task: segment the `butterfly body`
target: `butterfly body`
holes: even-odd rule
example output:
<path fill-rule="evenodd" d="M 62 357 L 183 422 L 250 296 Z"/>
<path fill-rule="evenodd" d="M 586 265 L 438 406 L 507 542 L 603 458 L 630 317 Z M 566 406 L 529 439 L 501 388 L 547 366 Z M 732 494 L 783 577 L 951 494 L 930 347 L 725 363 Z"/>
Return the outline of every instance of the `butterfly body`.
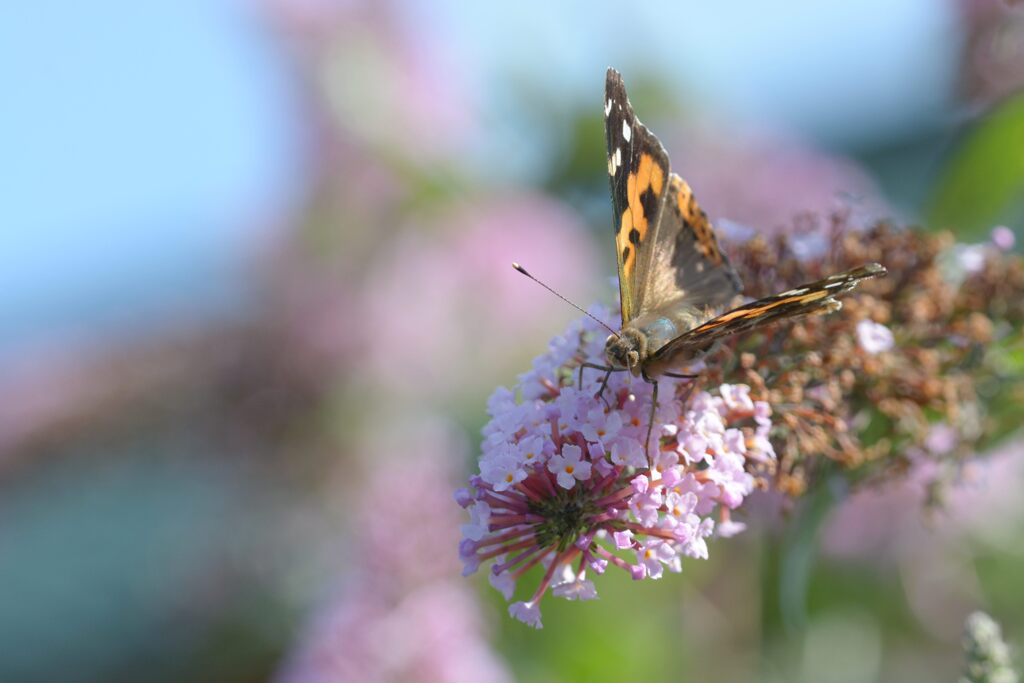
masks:
<path fill-rule="evenodd" d="M 606 340 L 605 357 L 612 368 L 624 369 L 651 382 L 670 371 L 682 369 L 711 350 L 724 338 L 787 318 L 832 312 L 842 307 L 836 296 L 853 288 L 860 280 L 885 274 L 885 268 L 873 263 L 737 307 L 743 284 L 720 246 L 706 213 L 700 209 L 688 184 L 671 170 L 668 155 L 658 139 L 637 119 L 629 102 L 621 76 L 612 68 L 607 73 L 604 110 L 609 175 L 613 208 L 622 319 L 621 330 Z"/>
<path fill-rule="evenodd" d="M 616 335 L 610 335 L 606 341 L 605 356 L 612 367 L 627 369 L 636 376 L 646 375 L 650 378 L 657 377 L 669 368 L 656 366 L 652 361 L 658 351 L 685 332 L 694 328 L 711 318 L 710 312 L 684 305 L 661 312 L 650 312 L 627 323 Z M 673 360 L 676 365 L 703 355 L 695 348 L 691 358 L 678 357 Z"/>

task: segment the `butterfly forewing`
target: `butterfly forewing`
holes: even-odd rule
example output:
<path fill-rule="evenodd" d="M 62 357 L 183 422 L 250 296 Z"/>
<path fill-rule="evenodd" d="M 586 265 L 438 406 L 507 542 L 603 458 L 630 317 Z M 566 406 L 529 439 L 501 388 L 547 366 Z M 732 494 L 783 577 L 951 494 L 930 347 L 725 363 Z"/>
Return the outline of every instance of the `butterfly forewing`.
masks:
<path fill-rule="evenodd" d="M 673 172 L 669 178 L 666 205 L 660 220 L 651 262 L 643 288 L 642 306 L 637 315 L 674 308 L 681 305 L 693 308 L 721 308 L 731 304 L 742 288 L 740 280 L 721 248 L 706 213 L 699 207 L 688 184 Z"/>
<path fill-rule="evenodd" d="M 644 305 L 644 283 L 650 270 L 657 241 L 657 230 L 667 194 L 669 171 L 668 156 L 658 139 L 637 119 L 629 102 L 621 76 L 613 68 L 607 71 L 604 109 L 609 173 L 613 209 L 622 319 L 623 326 L 637 316 Z"/>

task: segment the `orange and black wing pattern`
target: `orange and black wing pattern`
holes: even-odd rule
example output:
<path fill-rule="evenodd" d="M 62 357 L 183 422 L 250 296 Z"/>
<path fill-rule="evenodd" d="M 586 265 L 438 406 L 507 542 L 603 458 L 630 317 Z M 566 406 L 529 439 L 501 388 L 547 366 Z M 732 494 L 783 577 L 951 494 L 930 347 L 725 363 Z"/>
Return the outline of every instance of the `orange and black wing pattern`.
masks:
<path fill-rule="evenodd" d="M 643 285 L 644 295 L 640 315 L 651 312 L 667 312 L 679 305 L 700 309 L 721 310 L 732 303 L 742 289 L 741 281 L 722 249 L 706 213 L 698 205 L 691 189 L 683 179 L 674 173 L 669 176 L 666 204 L 662 214 L 655 238 L 656 242 L 646 280 Z"/>
<path fill-rule="evenodd" d="M 666 363 L 678 352 L 707 348 L 720 339 L 773 323 L 783 318 L 791 318 L 811 314 L 832 312 L 840 309 L 843 304 L 835 297 L 854 288 L 861 280 L 884 275 L 887 271 L 881 264 L 873 263 L 852 270 L 830 276 L 824 279 L 797 287 L 786 292 L 751 302 L 715 317 L 672 340 L 654 354 L 654 360 Z"/>
<path fill-rule="evenodd" d="M 637 119 L 629 102 L 621 76 L 614 68 L 607 71 L 604 110 L 608 158 L 607 163 L 614 214 L 615 242 L 617 255 L 622 321 L 624 325 L 637 316 L 643 306 L 645 293 L 644 284 L 651 266 L 658 223 L 666 201 L 670 167 L 668 156 L 658 139 Z"/>

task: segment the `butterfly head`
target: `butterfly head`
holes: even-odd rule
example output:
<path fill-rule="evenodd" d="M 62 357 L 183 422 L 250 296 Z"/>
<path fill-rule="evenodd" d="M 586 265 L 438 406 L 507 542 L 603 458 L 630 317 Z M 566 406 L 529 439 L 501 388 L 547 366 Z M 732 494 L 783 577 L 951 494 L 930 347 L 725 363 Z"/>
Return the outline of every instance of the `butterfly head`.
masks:
<path fill-rule="evenodd" d="M 606 340 L 605 351 L 606 358 L 613 367 L 628 369 L 634 375 L 641 376 L 643 362 L 647 355 L 647 337 L 638 329 L 631 327 L 626 327 L 617 334 L 610 335 Z"/>

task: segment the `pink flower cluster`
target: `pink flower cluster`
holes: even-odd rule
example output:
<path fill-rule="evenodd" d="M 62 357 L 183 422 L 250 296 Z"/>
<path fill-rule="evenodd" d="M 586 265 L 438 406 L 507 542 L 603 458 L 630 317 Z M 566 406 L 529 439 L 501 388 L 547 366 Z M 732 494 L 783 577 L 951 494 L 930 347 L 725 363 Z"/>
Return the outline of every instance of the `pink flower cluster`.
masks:
<path fill-rule="evenodd" d="M 367 446 L 372 467 L 357 499 L 348 500 L 353 536 L 347 541 L 359 550 L 349 571 L 345 573 L 335 591 L 319 606 L 274 680 L 278 683 L 398 683 L 510 683 L 513 677 L 487 639 L 487 627 L 472 589 L 455 578 L 456 558 L 450 554 L 433 552 L 438 543 L 456 543 L 459 515 L 445 493 L 454 485 L 453 466 L 464 452 L 461 434 L 442 421 L 428 418 L 398 421 Z M 386 513 L 381 511 L 380 501 L 387 501 Z M 422 533 L 408 534 L 409 529 L 426 530 Z"/>
<path fill-rule="evenodd" d="M 755 487 L 752 471 L 772 465 L 775 455 L 769 439 L 771 409 L 767 403 L 752 400 L 746 385 L 721 385 L 715 393 L 695 392 L 688 380 L 661 379 L 649 464 L 645 445 L 652 394 L 651 385 L 625 372 L 612 373 L 598 398 L 604 372 L 579 368 L 583 362 L 603 364 L 604 335 L 597 324 L 585 317 L 552 341 L 547 353 L 535 359 L 532 370 L 521 376 L 515 391 L 500 387 L 487 403 L 491 421 L 485 426 L 480 471 L 455 498 L 470 513 L 470 522 L 462 527 L 461 555 L 465 576 L 476 571 L 481 564 L 492 559 L 490 583 L 512 601 L 517 580 L 537 564 L 545 568 L 539 584 L 528 599 L 510 604 L 510 615 L 532 626 L 541 628 L 539 602 L 549 587 L 555 596 L 583 600 L 598 596 L 588 573 L 601 574 L 611 565 L 626 571 L 635 579 L 659 579 L 665 571 L 680 572 L 682 557 L 708 558 L 707 537 L 734 535 L 745 527 L 729 517 Z M 598 318 L 609 319 L 609 310 L 592 311 Z"/>

